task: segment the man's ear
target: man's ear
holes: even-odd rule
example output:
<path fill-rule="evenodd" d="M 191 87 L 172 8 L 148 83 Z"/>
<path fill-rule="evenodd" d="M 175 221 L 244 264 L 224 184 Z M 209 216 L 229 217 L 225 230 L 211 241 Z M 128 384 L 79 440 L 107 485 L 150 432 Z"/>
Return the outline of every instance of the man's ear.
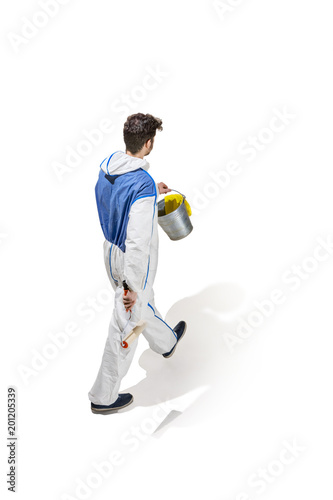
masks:
<path fill-rule="evenodd" d="M 149 151 L 150 147 L 151 149 L 152 139 L 148 139 L 150 140 L 146 141 L 145 146 Z"/>

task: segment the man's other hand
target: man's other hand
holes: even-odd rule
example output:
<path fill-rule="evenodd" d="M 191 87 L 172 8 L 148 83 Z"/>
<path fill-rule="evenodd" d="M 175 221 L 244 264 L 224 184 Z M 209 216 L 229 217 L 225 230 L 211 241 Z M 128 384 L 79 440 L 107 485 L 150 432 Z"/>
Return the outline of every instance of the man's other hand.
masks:
<path fill-rule="evenodd" d="M 124 294 L 123 299 L 123 303 L 125 307 L 126 310 L 131 310 L 135 304 L 137 299 L 137 293 L 133 291 L 128 291 L 126 297 Z"/>
<path fill-rule="evenodd" d="M 171 192 L 171 188 L 170 190 L 167 185 L 165 183 L 162 182 L 158 183 L 158 185 L 159 193 L 162 194 L 169 192 Z"/>

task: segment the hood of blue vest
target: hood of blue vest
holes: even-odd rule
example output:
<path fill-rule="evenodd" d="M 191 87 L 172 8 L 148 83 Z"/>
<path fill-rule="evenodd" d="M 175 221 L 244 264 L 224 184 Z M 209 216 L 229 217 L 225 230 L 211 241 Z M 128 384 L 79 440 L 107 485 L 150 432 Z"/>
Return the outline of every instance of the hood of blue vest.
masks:
<path fill-rule="evenodd" d="M 149 164 L 146 160 L 131 156 L 121 151 L 117 151 L 107 158 L 102 162 L 101 167 L 105 173 L 112 175 L 118 175 L 122 174 L 142 168 L 147 171 L 149 168 Z"/>

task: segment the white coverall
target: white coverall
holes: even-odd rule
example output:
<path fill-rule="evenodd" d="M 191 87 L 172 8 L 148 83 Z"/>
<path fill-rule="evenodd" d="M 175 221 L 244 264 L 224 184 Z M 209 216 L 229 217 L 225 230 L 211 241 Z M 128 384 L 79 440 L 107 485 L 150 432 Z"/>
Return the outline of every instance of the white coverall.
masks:
<path fill-rule="evenodd" d="M 170 326 L 164 322 L 154 303 L 153 285 L 158 263 L 158 230 L 156 196 L 138 198 L 130 207 L 126 236 L 126 251 L 124 252 L 116 245 L 107 240 L 104 241 L 104 260 L 108 276 L 115 292 L 114 309 L 112 315 L 100 368 L 96 379 L 88 395 L 91 402 L 100 405 L 111 405 L 117 400 L 121 381 L 128 371 L 138 343 L 138 338 L 125 350 L 121 345 L 121 341 L 141 319 L 147 323 L 142 334 L 147 340 L 151 349 L 157 353 L 162 354 L 169 352 L 176 344 L 177 336 Z M 117 152 L 101 164 L 101 170 L 110 175 L 119 175 L 139 169 L 148 170 L 149 165 L 146 160 L 130 156 L 122 152 Z M 136 303 L 132 309 L 132 313 L 126 312 L 123 302 L 123 280 L 125 280 L 130 289 L 138 294 Z M 157 194 L 159 189 L 154 182 Z"/>

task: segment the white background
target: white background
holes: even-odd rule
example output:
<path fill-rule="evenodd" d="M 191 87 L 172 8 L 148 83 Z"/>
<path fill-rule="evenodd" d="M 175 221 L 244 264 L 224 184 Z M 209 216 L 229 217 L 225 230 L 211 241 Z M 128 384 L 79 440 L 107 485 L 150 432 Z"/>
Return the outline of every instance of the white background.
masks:
<path fill-rule="evenodd" d="M 328 498 L 332 495 L 332 316 L 331 312 L 333 256 L 321 250 L 322 261 L 317 264 L 312 258 L 320 237 L 326 241 L 332 233 L 332 18 L 331 1 L 269 0 L 224 1 L 229 10 L 219 13 L 212 0 L 71 1 L 61 6 L 52 18 L 38 16 L 40 2 L 20 0 L 2 5 L 1 180 L 0 248 L 2 361 L 1 366 L 1 494 L 7 493 L 7 386 L 15 385 L 18 393 L 17 499 L 122 498 L 205 498 L 221 500 Z M 91 413 L 87 394 L 99 369 L 112 307 L 102 253 L 103 240 L 93 194 L 101 160 L 122 146 L 122 126 L 127 115 L 138 111 L 162 117 L 164 127 L 149 158 L 153 177 L 184 193 L 197 212 L 192 217 L 194 231 L 188 238 L 174 243 L 160 230 L 160 264 L 155 289 L 157 306 L 172 325 L 184 318 L 188 323 L 188 333 L 169 361 L 150 351 L 142 337 L 132 366 L 120 389 L 133 392 L 135 403 L 119 414 L 101 417 Z M 254 302 L 268 300 L 273 289 L 280 289 L 285 300 L 231 352 L 225 334 L 237 335 L 237 325 L 256 309 Z M 58 178 L 54 162 L 65 164 L 66 153 L 85 138 L 83 131 L 96 129 L 104 118 L 109 118 L 115 126 L 78 164 Z M 18 367 L 32 367 L 34 352 L 42 353 L 52 334 L 62 332 L 72 321 L 80 331 L 41 368 L 24 379 Z M 268 127 L 276 109 L 294 116 L 251 160 L 239 151 L 239 145 Z M 239 161 L 239 171 L 224 188 L 212 184 L 211 174 L 222 171 L 231 160 Z M 100 479 L 93 465 L 106 460 L 118 450 L 123 459 L 106 478 Z M 149 68 L 164 74 L 154 90 L 141 90 Z M 280 460 L 286 441 L 302 449 L 283 466 Z M 306 266 L 297 289 L 287 280 L 293 265 Z M 262 468 L 269 471 L 260 490 L 247 481 Z M 17 43 L 27 20 L 45 24 Z M 98 312 L 82 315 L 90 298 L 97 298 Z M 127 95 L 132 95 L 132 105 L 121 112 L 114 110 Z M 137 426 L 141 437 L 132 438 Z"/>

